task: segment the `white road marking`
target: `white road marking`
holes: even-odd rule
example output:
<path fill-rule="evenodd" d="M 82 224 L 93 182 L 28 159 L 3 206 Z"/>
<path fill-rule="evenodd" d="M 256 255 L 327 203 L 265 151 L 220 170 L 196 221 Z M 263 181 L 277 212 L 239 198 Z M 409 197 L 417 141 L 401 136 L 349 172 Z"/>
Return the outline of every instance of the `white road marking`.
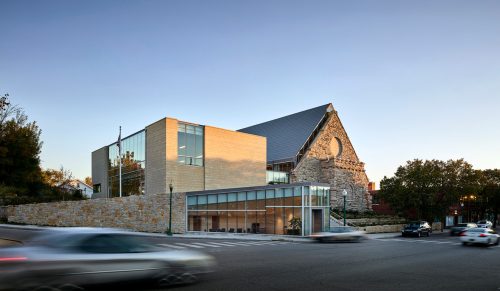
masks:
<path fill-rule="evenodd" d="M 235 242 L 227 242 L 229 241 L 217 242 L 209 241 L 207 242 L 201 242 L 181 243 L 177 242 L 172 244 L 158 244 L 158 246 L 169 248 L 178 249 L 195 248 L 199 248 L 199 249 L 208 247 L 212 248 L 229 247 L 234 247 L 239 246 L 243 247 L 256 246 L 271 246 L 287 244 L 291 242 L 279 241 L 253 241 L 245 242 L 241 241 Z"/>
<path fill-rule="evenodd" d="M 216 245 L 215 245 L 207 243 L 200 243 L 196 242 L 192 244 L 203 246 L 212 247 L 218 248 L 222 246 Z"/>
<path fill-rule="evenodd" d="M 177 249 L 185 249 L 185 247 L 172 245 L 168 244 L 159 244 L 157 245 L 161 246 Z"/>
<path fill-rule="evenodd" d="M 176 243 L 174 244 L 188 247 L 199 248 L 205 248 L 202 246 L 195 245 L 191 244 L 181 243 Z"/>
<path fill-rule="evenodd" d="M 235 247 L 236 245 L 229 244 L 225 243 L 215 242 L 211 242 L 209 243 L 223 246 Z"/>
<path fill-rule="evenodd" d="M 249 246 L 254 244 L 255 243 L 247 242 L 223 242 L 223 243 L 236 245 L 243 246 Z"/>

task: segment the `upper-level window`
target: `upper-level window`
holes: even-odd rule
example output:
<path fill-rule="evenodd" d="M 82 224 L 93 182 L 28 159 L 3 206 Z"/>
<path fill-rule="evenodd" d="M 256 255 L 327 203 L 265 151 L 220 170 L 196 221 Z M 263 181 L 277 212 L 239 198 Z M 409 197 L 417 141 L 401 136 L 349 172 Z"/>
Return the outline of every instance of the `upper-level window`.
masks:
<path fill-rule="evenodd" d="M 178 128 L 178 163 L 186 165 L 203 166 L 203 127 L 189 124 L 179 123 Z"/>

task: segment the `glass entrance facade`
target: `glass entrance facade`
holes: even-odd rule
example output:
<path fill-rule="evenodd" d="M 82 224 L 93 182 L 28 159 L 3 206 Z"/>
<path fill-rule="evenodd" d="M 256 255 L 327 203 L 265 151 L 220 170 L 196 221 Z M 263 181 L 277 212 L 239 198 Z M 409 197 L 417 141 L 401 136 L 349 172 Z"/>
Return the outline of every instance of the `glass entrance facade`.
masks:
<path fill-rule="evenodd" d="M 243 233 L 286 234 L 309 235 L 313 228 L 325 230 L 329 225 L 330 191 L 329 185 L 309 182 L 303 183 L 278 185 L 192 192 L 186 193 L 187 219 L 187 231 Z"/>

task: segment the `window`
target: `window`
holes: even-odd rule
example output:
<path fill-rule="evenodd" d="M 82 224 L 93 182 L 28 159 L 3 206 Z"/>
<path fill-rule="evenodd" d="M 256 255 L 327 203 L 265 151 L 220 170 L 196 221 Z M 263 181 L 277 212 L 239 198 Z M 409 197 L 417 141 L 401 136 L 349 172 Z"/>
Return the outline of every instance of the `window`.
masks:
<path fill-rule="evenodd" d="M 178 161 L 180 164 L 196 166 L 203 166 L 203 127 L 189 124 L 179 123 L 178 128 Z"/>
<path fill-rule="evenodd" d="M 145 131 L 143 130 L 121 140 L 121 156 L 117 143 L 108 146 L 109 153 L 108 156 L 109 160 L 108 163 L 109 167 L 108 174 L 109 179 L 108 186 L 108 197 L 115 197 L 120 196 L 119 189 L 119 173 L 120 161 L 121 159 L 122 196 L 139 195 L 144 194 L 145 184 Z"/>
<path fill-rule="evenodd" d="M 100 193 L 101 191 L 101 184 L 94 184 L 93 187 L 93 193 Z"/>

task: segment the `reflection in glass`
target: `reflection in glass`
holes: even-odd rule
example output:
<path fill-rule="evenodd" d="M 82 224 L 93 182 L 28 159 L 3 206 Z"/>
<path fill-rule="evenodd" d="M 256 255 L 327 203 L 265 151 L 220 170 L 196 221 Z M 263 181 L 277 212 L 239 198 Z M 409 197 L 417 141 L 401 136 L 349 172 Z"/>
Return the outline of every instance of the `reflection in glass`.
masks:
<path fill-rule="evenodd" d="M 145 131 L 141 131 L 122 140 L 121 147 L 121 157 L 119 155 L 119 151 L 117 143 L 108 146 L 108 175 L 109 179 L 108 190 L 108 197 L 119 197 L 119 170 L 120 158 L 121 158 L 122 168 L 122 196 L 139 195 L 144 194 L 145 184 Z"/>

